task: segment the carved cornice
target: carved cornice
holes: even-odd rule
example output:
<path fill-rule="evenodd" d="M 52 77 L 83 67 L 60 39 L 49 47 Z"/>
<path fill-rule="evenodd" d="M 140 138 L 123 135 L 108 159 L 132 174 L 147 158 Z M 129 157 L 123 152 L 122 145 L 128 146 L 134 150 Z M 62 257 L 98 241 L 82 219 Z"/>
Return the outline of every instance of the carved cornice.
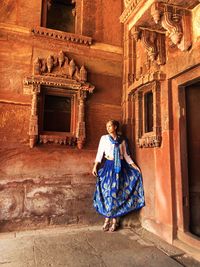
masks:
<path fill-rule="evenodd" d="M 134 9 L 135 9 L 139 2 L 143 1 L 141 0 L 124 0 L 125 7 L 126 7 L 124 11 L 120 17 L 120 21 L 121 23 L 125 23 L 129 17 L 132 13 Z"/>
<path fill-rule="evenodd" d="M 39 138 L 39 143 L 42 144 L 50 143 L 61 144 L 59 145 L 63 144 L 66 145 L 75 146 L 77 143 L 77 139 L 75 137 L 71 136 L 61 135 L 43 134 L 41 135 L 40 133 Z"/>
<path fill-rule="evenodd" d="M 40 36 L 43 36 L 59 40 L 63 41 L 67 41 L 79 44 L 86 45 L 91 45 L 92 43 L 92 38 L 90 37 L 85 36 L 77 34 L 64 32 L 62 31 L 52 29 L 48 29 L 44 27 L 35 27 L 31 29 L 32 34 Z"/>
<path fill-rule="evenodd" d="M 32 94 L 28 90 L 32 90 L 32 87 L 29 85 L 42 85 L 55 86 L 64 88 L 68 88 L 74 90 L 80 90 L 87 91 L 92 93 L 94 89 L 94 86 L 87 82 L 87 71 L 84 65 L 80 69 L 73 59 L 69 60 L 69 59 L 63 51 L 60 51 L 58 56 L 50 55 L 46 58 L 36 58 L 34 62 L 33 72 L 32 76 L 25 77 L 24 82 L 24 94 Z"/>
<path fill-rule="evenodd" d="M 54 86 L 71 89 L 74 90 L 79 90 L 87 91 L 91 93 L 93 92 L 94 88 L 94 86 L 89 83 L 81 83 L 74 80 L 63 78 L 65 77 L 60 77 L 47 75 L 45 76 L 37 75 L 34 76 L 30 76 L 25 78 L 24 81 L 25 89 L 24 93 L 26 94 L 30 94 L 32 93 L 28 91 L 27 90 L 27 86 L 32 85 L 41 85 Z M 32 92 L 32 87 L 30 87 L 30 89 Z"/>
<path fill-rule="evenodd" d="M 161 71 L 157 71 L 157 72 L 148 73 L 144 75 L 141 76 L 139 80 L 135 80 L 133 84 L 132 85 L 128 87 L 128 94 L 135 92 L 138 88 L 149 83 L 156 81 L 164 81 L 166 78 L 166 74 Z"/>
<path fill-rule="evenodd" d="M 143 137 L 138 139 L 138 143 L 137 141 L 139 147 L 142 148 L 158 147 L 159 147 L 161 143 L 161 139 L 162 139 L 160 135 L 149 135 L 145 137 L 144 135 Z"/>

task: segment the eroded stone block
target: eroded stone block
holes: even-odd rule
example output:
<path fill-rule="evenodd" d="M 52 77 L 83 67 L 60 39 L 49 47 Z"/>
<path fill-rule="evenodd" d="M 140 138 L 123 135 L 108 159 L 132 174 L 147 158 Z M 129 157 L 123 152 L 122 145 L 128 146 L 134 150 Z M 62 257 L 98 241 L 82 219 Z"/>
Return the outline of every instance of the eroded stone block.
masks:
<path fill-rule="evenodd" d="M 15 219 L 21 217 L 23 212 L 23 205 L 24 193 L 23 188 L 16 187 L 14 188 L 6 188 L 1 190 L 0 193 L 0 221 L 9 220 Z"/>

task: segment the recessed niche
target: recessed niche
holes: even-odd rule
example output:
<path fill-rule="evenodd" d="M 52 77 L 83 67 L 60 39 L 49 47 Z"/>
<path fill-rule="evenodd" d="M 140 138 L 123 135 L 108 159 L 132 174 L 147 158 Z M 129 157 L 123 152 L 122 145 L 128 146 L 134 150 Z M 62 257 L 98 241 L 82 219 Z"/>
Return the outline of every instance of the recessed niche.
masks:
<path fill-rule="evenodd" d="M 71 98 L 69 97 L 58 96 L 50 95 L 45 95 L 44 105 L 43 120 L 43 129 L 44 131 L 63 132 L 70 132 L 71 116 Z"/>

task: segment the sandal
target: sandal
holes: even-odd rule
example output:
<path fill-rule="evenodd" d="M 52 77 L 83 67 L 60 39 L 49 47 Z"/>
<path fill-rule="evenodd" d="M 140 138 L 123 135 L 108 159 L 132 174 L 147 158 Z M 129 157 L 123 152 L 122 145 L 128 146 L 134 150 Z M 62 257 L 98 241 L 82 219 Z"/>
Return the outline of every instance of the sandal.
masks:
<path fill-rule="evenodd" d="M 102 230 L 104 231 L 108 231 L 110 226 L 110 220 L 109 219 L 105 219 L 105 220 Z"/>
<path fill-rule="evenodd" d="M 110 229 L 111 233 L 112 232 L 116 231 L 119 225 L 117 221 L 114 221 L 111 226 Z"/>

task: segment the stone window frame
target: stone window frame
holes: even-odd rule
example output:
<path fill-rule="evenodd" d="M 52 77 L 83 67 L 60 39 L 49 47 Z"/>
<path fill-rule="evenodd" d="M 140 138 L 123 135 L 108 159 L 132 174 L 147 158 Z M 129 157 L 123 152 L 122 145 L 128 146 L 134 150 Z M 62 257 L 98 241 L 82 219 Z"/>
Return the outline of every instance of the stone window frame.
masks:
<path fill-rule="evenodd" d="M 74 11 L 75 21 L 75 30 L 74 34 L 82 34 L 82 26 L 81 28 L 82 22 L 82 18 L 83 14 L 82 5 L 83 0 L 73 0 L 73 2 L 75 5 Z M 52 0 L 42 0 L 41 20 L 41 26 L 45 28 L 46 28 L 47 19 L 48 5 L 50 5 Z"/>
<path fill-rule="evenodd" d="M 154 81 L 143 85 L 136 90 L 134 94 L 136 113 L 136 132 L 137 144 L 140 148 L 159 147 L 161 144 L 161 112 L 160 91 L 160 82 L 156 81 Z M 149 132 L 145 132 L 145 96 L 147 92 L 152 92 L 153 94 L 153 131 Z"/>
<path fill-rule="evenodd" d="M 50 55 L 46 58 L 36 58 L 34 62 L 33 75 L 25 77 L 23 83 L 23 93 L 32 96 L 31 111 L 29 125 L 29 142 L 31 149 L 38 143 L 45 143 L 50 142 L 62 144 L 77 145 L 78 149 L 82 149 L 86 139 L 85 110 L 85 101 L 87 97 L 87 93 L 92 93 L 95 87 L 87 81 L 87 71 L 85 66 L 79 67 L 72 58 L 70 61 L 65 52 L 60 51 L 58 55 Z M 56 95 L 60 95 L 71 96 L 73 101 L 72 105 L 73 105 L 72 129 L 70 133 L 56 132 L 49 133 L 44 135 L 39 133 L 39 104 L 43 88 L 43 86 L 54 87 L 56 91 Z"/>
<path fill-rule="evenodd" d="M 39 25 L 32 27 L 31 32 L 34 36 L 37 36 L 50 38 L 56 40 L 67 42 L 71 42 L 75 44 L 86 46 L 91 46 L 93 41 L 91 37 L 83 35 L 83 11 L 84 11 L 83 7 L 84 3 L 83 0 L 74 0 L 75 4 L 75 33 L 67 32 L 54 29 L 46 28 L 47 10 L 47 5 L 49 0 L 42 0 L 41 17 L 40 27 Z"/>

